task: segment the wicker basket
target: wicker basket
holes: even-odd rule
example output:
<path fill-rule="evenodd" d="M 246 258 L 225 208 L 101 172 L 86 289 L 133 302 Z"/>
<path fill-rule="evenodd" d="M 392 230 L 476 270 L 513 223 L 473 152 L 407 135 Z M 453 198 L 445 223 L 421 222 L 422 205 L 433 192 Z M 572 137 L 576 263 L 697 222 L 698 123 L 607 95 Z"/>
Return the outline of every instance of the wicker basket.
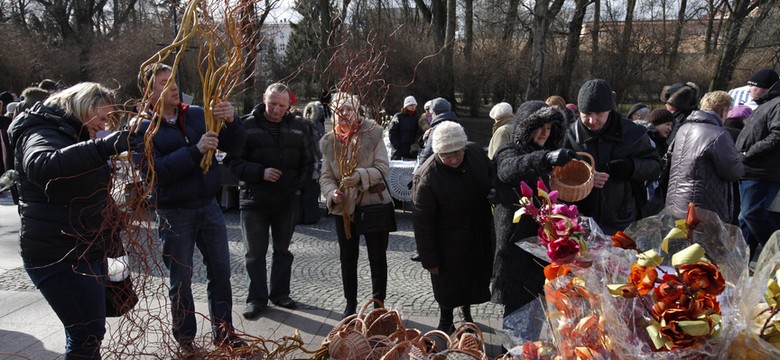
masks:
<path fill-rule="evenodd" d="M 591 192 L 593 185 L 593 177 L 595 170 L 595 162 L 592 156 L 586 152 L 577 152 L 577 154 L 587 158 L 590 163 L 580 160 L 575 159 L 563 166 L 554 166 L 552 172 L 550 182 L 551 190 L 558 190 L 558 199 L 569 202 L 574 202 L 582 200 Z"/>

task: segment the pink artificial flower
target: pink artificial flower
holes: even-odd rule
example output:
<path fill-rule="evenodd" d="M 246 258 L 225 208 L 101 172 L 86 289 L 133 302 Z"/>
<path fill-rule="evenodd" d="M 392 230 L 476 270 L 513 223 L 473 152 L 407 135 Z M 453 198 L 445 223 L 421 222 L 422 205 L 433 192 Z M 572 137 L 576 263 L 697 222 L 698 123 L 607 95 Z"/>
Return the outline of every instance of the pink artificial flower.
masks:
<path fill-rule="evenodd" d="M 548 244 L 548 249 L 547 254 L 553 262 L 561 264 L 573 262 L 577 254 L 579 254 L 580 246 L 578 242 L 567 238 L 559 238 Z"/>
<path fill-rule="evenodd" d="M 544 182 L 540 177 L 537 182 L 537 189 L 540 189 L 546 192 L 548 192 L 548 190 Z"/>
<path fill-rule="evenodd" d="M 558 214 L 563 215 L 571 219 L 575 219 L 578 215 L 578 210 L 576 205 L 572 205 L 568 206 L 564 204 L 554 204 L 552 211 L 553 214 Z"/>
<path fill-rule="evenodd" d="M 533 197 L 533 191 L 528 184 L 523 181 L 521 181 L 520 186 L 521 191 L 521 195 L 524 197 L 531 198 Z"/>

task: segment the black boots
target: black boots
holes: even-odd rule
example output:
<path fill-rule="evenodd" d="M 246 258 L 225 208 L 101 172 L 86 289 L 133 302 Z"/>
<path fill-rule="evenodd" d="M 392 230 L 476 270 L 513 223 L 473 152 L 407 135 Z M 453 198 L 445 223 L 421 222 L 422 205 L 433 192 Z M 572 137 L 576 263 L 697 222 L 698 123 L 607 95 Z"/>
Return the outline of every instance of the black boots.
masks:
<path fill-rule="evenodd" d="M 342 319 L 346 318 L 347 317 L 356 313 L 357 306 L 356 302 L 347 302 L 347 304 L 344 311 L 342 315 Z"/>
<path fill-rule="evenodd" d="M 453 325 L 454 316 L 453 315 L 453 308 L 447 307 L 440 305 L 440 318 L 439 323 L 437 329 L 449 334 L 454 330 Z"/>
<path fill-rule="evenodd" d="M 453 325 L 454 319 L 453 312 L 454 308 L 451 308 L 440 305 L 440 319 L 438 324 L 437 329 L 443 331 L 448 334 L 451 334 L 455 330 Z M 470 309 L 470 305 L 465 305 L 460 307 L 461 312 L 463 317 L 463 321 L 473 323 L 473 320 Z"/>

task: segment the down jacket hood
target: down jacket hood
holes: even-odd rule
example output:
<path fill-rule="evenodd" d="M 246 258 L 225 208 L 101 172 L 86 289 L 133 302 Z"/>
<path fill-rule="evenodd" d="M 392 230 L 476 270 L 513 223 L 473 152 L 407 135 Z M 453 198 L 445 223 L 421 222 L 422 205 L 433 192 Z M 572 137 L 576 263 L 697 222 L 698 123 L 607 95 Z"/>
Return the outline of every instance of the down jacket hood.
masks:
<path fill-rule="evenodd" d="M 537 110 L 525 118 L 516 120 L 512 136 L 513 143 L 520 150 L 526 153 L 541 149 L 533 140 L 533 132 L 542 127 L 547 123 L 551 123 L 552 126 L 550 134 L 542 149 L 553 150 L 561 148 L 565 137 L 566 129 L 565 125 L 566 121 L 562 112 L 552 107 L 544 107 Z"/>

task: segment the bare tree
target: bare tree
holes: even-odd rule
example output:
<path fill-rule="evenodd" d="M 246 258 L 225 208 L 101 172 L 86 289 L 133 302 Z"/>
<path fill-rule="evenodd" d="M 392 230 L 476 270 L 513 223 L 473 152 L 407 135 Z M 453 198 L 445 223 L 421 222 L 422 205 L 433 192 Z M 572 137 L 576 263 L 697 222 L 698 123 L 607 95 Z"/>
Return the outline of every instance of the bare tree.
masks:
<path fill-rule="evenodd" d="M 735 0 L 731 2 L 726 1 L 725 6 L 727 10 L 728 17 L 725 21 L 723 44 L 709 89 L 710 91 L 718 89 L 726 89 L 732 77 L 737 64 L 745 52 L 759 28 L 778 4 L 778 0 Z"/>
<path fill-rule="evenodd" d="M 595 0 L 575 0 L 575 6 L 574 13 L 572 18 L 569 22 L 565 52 L 555 90 L 556 93 L 567 99 L 572 99 L 571 89 L 572 77 L 579 56 L 580 48 L 580 38 L 581 30 L 585 15 L 588 5 L 592 4 Z"/>
<path fill-rule="evenodd" d="M 537 0 L 534 7 L 533 14 L 534 19 L 531 64 L 531 70 L 529 76 L 529 80 L 525 96 L 525 100 L 534 100 L 541 99 L 542 95 L 541 90 L 541 81 L 544 68 L 545 56 L 545 50 L 551 19 L 555 18 L 560 11 L 564 2 L 563 0 L 555 0 L 548 6 L 548 1 Z"/>
<path fill-rule="evenodd" d="M 678 49 L 680 45 L 682 34 L 683 27 L 685 26 L 686 20 L 687 0 L 680 0 L 676 22 L 673 36 L 669 55 L 667 64 L 667 68 L 672 69 L 676 67 L 678 60 Z"/>

